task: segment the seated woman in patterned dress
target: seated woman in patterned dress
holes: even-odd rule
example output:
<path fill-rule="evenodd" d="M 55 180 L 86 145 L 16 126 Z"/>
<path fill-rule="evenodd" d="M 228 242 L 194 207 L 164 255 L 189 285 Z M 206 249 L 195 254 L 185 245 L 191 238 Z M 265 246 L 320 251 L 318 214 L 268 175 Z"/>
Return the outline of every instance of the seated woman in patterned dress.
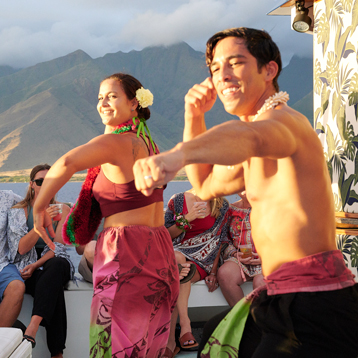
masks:
<path fill-rule="evenodd" d="M 254 289 L 264 284 L 261 266 L 261 260 L 257 253 L 251 234 L 250 217 L 251 207 L 246 197 L 245 191 L 238 194 L 242 199 L 230 205 L 229 230 L 229 235 L 232 241 L 226 248 L 223 255 L 224 263 L 219 269 L 217 277 L 221 290 L 231 308 L 244 296 L 241 286 L 245 281 L 253 281 L 253 287 Z M 247 255 L 240 251 L 241 245 L 251 245 L 251 254 Z"/>
<path fill-rule="evenodd" d="M 179 315 L 181 330 L 179 341 L 182 349 L 187 349 L 195 347 L 198 345 L 191 331 L 191 325 L 188 313 L 188 301 L 191 288 L 191 284 L 204 279 L 210 292 L 216 290 L 218 286 L 216 275 L 220 258 L 221 248 L 228 243 L 227 230 L 227 222 L 229 205 L 226 199 L 218 198 L 205 202 L 198 197 L 192 189 L 183 193 L 175 194 L 170 200 L 165 215 L 165 224 L 172 238 L 174 247 L 175 255 L 178 264 L 183 265 L 190 263 L 196 267 L 194 275 L 190 274 L 182 279 L 180 287 L 179 297 L 171 319 L 171 329 L 166 352 L 164 357 L 173 357 L 179 350 L 175 342 L 175 328 L 178 316 Z"/>

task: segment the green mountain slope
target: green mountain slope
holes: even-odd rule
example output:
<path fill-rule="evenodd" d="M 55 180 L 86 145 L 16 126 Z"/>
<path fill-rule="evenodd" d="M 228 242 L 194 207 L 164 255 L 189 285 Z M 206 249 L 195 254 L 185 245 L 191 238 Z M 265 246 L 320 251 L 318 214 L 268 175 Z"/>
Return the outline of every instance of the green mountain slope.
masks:
<path fill-rule="evenodd" d="M 106 55 L 100 58 L 93 59 L 81 50 L 59 58 L 17 71 L 0 65 L 0 172 L 27 169 L 41 162 L 47 162 L 51 164 L 63 154 L 76 146 L 84 143 L 103 132 L 104 128 L 96 109 L 98 89 L 100 81 L 107 76 L 117 72 L 127 72 L 140 79 L 144 87 L 150 89 L 154 96 L 154 103 L 151 108 L 151 117 L 148 122 L 152 135 L 161 150 L 169 149 L 182 140 L 184 108 L 184 96 L 194 84 L 202 82 L 208 75 L 203 53 L 194 50 L 184 42 L 170 47 L 151 47 L 127 53 L 120 52 Z M 282 89 L 290 92 L 291 101 L 313 113 L 311 100 L 305 97 L 313 88 L 308 85 L 312 80 L 312 74 L 300 74 L 300 82 L 294 84 L 293 78 L 298 78 L 293 74 L 298 65 L 293 57 L 293 65 L 289 64 L 283 71 L 279 82 Z M 208 128 L 234 118 L 226 113 L 219 100 L 206 117 Z"/>

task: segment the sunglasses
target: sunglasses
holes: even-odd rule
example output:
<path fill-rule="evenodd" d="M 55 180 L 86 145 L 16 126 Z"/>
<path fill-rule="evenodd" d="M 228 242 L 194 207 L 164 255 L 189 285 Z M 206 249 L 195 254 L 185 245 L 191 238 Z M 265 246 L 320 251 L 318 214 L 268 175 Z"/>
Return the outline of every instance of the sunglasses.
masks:
<path fill-rule="evenodd" d="M 45 178 L 42 178 L 38 179 L 32 180 L 33 183 L 34 181 L 37 186 L 42 186 L 44 179 Z"/>

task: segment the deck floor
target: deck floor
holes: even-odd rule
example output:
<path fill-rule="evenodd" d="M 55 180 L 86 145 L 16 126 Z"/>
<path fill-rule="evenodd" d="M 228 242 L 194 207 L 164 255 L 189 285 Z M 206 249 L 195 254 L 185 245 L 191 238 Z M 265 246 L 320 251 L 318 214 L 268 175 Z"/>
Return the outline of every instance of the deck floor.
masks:
<path fill-rule="evenodd" d="M 181 351 L 176 355 L 179 357 L 183 357 L 192 358 L 197 357 L 197 351 L 189 352 L 184 352 L 183 350 Z"/>

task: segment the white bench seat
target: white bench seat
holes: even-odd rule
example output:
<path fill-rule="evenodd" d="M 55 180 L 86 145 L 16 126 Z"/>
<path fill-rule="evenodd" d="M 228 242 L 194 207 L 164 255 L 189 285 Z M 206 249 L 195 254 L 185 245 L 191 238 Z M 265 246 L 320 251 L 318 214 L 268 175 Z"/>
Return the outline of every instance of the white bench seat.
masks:
<path fill-rule="evenodd" d="M 89 356 L 89 339 L 90 309 L 93 292 L 93 285 L 82 280 L 77 280 L 77 284 L 71 281 L 65 291 L 65 297 L 67 312 L 67 322 L 68 326 L 67 331 L 66 349 L 64 351 L 64 358 L 80 358 Z M 210 294 L 205 283 L 203 280 L 192 285 L 189 300 L 189 314 L 190 318 L 193 322 L 206 321 L 216 314 L 228 308 L 228 305 L 219 288 Z M 36 337 L 36 347 L 32 350 L 33 358 L 43 358 L 49 356 L 46 340 L 46 333 L 44 328 L 40 327 Z M 30 323 L 33 300 L 30 295 L 25 294 L 23 305 L 19 318 L 26 326 Z M 245 295 L 249 293 L 252 289 L 252 281 L 242 285 Z M 77 272 L 75 277 L 82 277 Z"/>

